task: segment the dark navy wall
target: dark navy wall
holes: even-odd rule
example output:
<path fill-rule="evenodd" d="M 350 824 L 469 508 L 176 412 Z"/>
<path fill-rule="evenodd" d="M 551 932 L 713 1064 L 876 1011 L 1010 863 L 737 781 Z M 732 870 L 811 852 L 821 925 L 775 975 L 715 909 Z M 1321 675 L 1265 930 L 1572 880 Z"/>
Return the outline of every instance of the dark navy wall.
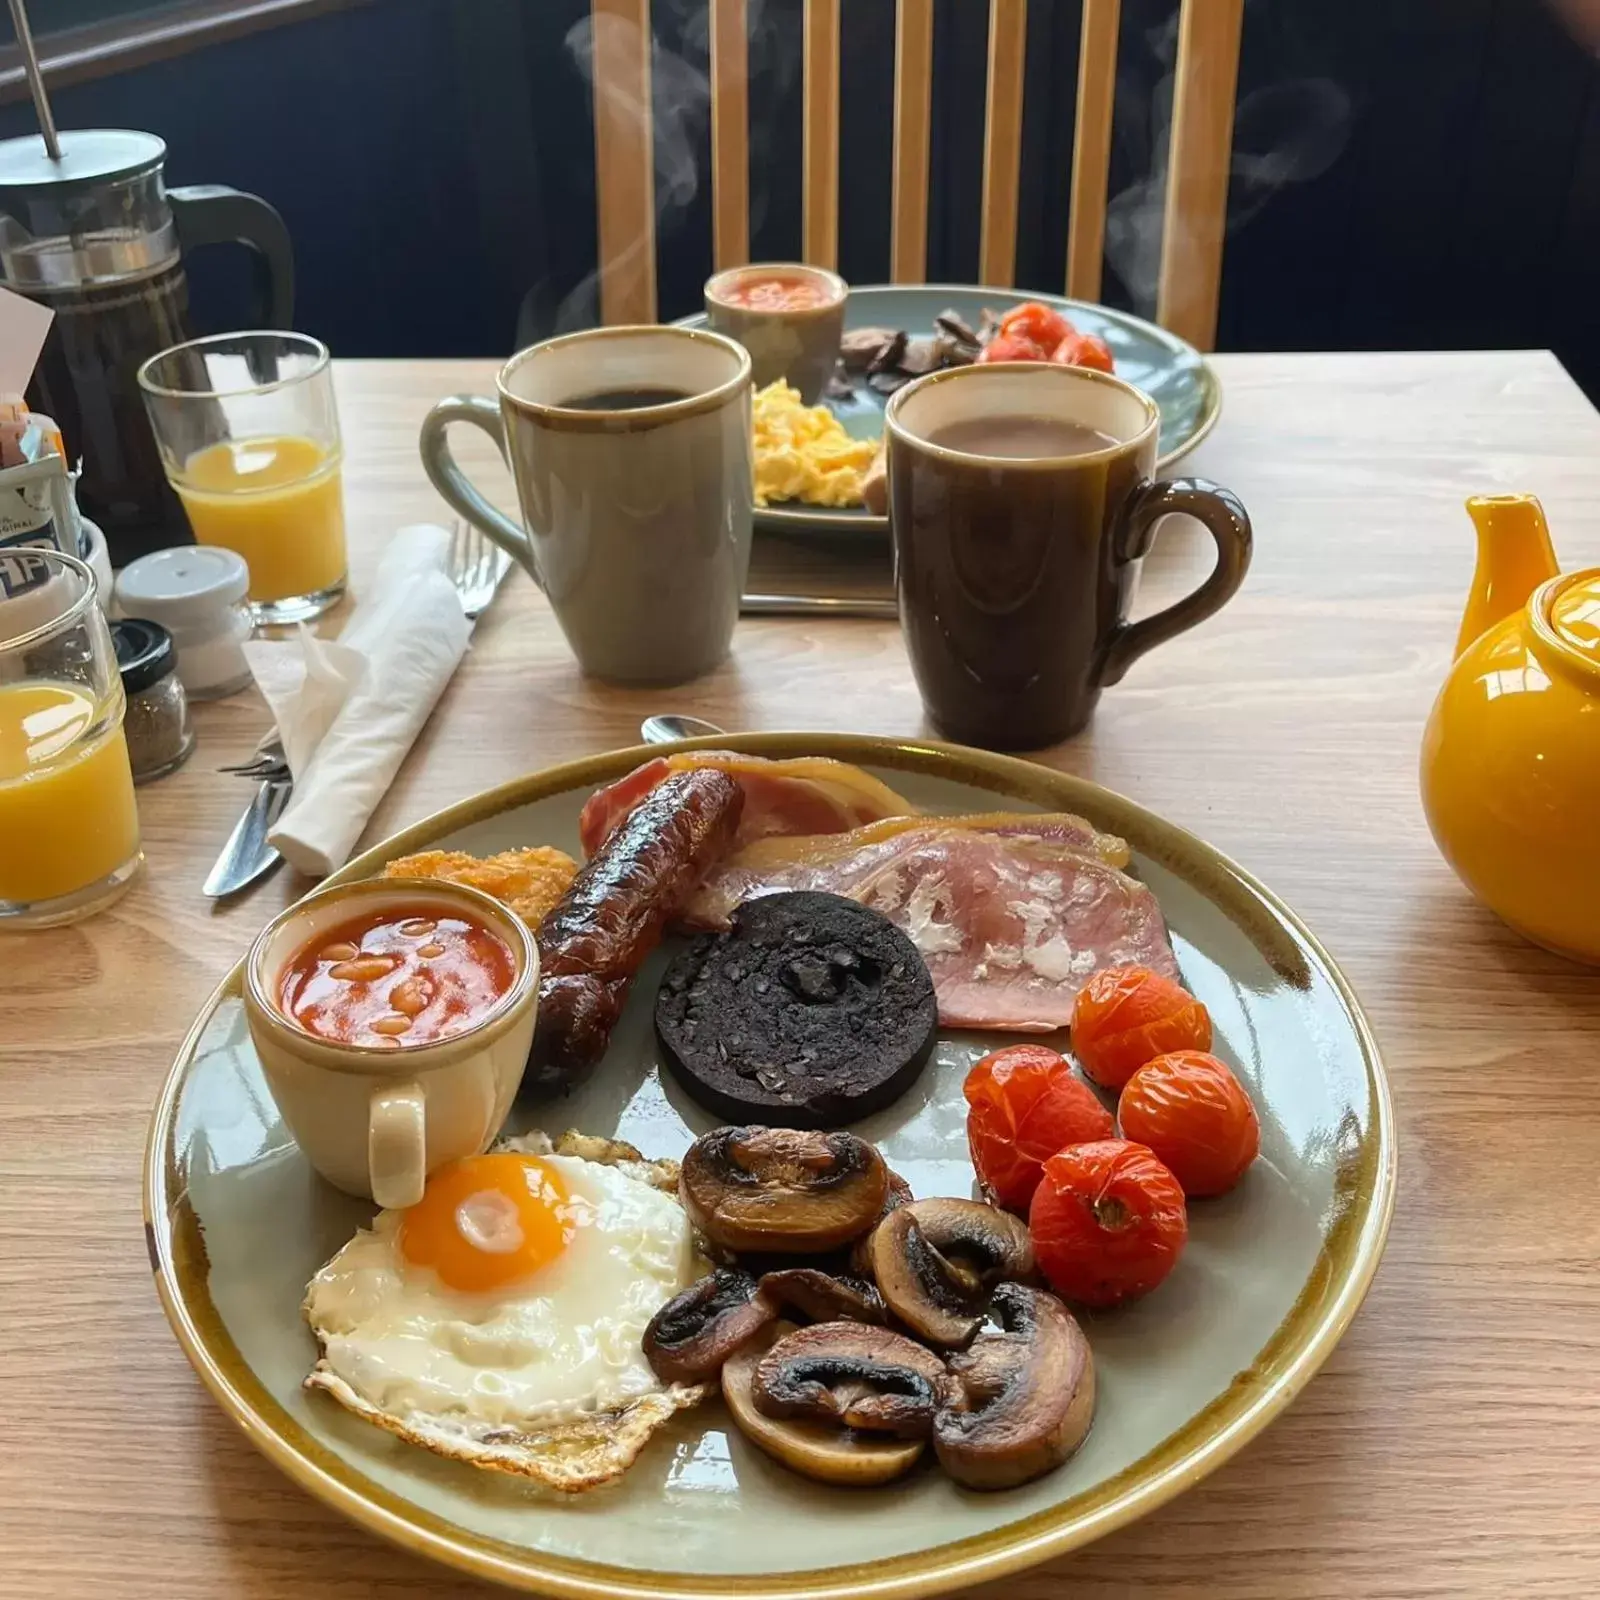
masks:
<path fill-rule="evenodd" d="M 1552 345 L 1592 392 L 1600 394 L 1600 68 L 1539 0 L 1343 0 L 1339 6 L 1250 0 L 1241 68 L 1238 134 L 1220 328 L 1223 349 Z M 581 65 L 587 0 L 381 0 L 57 94 L 59 122 L 145 126 L 169 140 L 173 182 L 224 181 L 268 196 L 288 218 L 300 259 L 300 323 L 348 354 L 501 354 L 522 337 L 593 318 L 594 210 L 588 92 Z M 1176 0 L 1124 0 L 1105 297 L 1147 311 L 1156 270 Z M 668 317 L 693 308 L 710 263 L 704 0 L 656 0 L 661 309 Z M 1019 276 L 1034 287 L 1059 288 L 1064 255 L 1080 0 L 1035 0 L 1030 7 Z M 967 280 L 976 272 L 986 5 L 966 0 L 938 7 L 929 278 Z M 887 272 L 893 3 L 846 0 L 844 11 L 841 269 L 860 282 Z M 770 259 L 798 252 L 800 183 L 799 0 L 752 0 L 753 251 Z M 243 315 L 241 264 L 216 257 L 195 262 L 196 321 L 219 327 Z M 26 106 L 0 111 L 0 135 L 31 128 Z"/>
<path fill-rule="evenodd" d="M 58 91 L 52 97 L 59 126 L 136 126 L 160 134 L 168 143 L 170 183 L 222 182 L 263 195 L 283 212 L 296 241 L 300 325 L 350 354 L 435 354 L 488 349 L 510 337 L 511 310 L 501 306 L 497 337 L 493 308 L 486 304 L 478 241 L 483 221 L 461 138 L 468 87 L 454 67 L 449 0 L 380 0 L 379 4 L 261 33 L 122 75 Z M 245 265 L 205 251 L 191 265 L 196 322 L 221 327 L 244 314 Z M 0 135 L 28 132 L 34 124 L 25 104 L 0 111 Z"/>

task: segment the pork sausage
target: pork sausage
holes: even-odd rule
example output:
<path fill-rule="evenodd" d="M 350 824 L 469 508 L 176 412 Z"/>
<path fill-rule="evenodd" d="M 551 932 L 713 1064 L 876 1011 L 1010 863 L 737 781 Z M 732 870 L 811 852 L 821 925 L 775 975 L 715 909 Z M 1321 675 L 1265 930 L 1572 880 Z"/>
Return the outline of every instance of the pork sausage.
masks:
<path fill-rule="evenodd" d="M 676 772 L 657 785 L 608 836 L 537 930 L 541 969 L 538 1021 L 522 1094 L 533 1099 L 566 1092 L 583 1080 L 603 1055 L 637 969 L 658 944 L 667 921 L 708 870 L 732 846 L 743 802 L 743 788 L 723 770 L 707 767 Z"/>

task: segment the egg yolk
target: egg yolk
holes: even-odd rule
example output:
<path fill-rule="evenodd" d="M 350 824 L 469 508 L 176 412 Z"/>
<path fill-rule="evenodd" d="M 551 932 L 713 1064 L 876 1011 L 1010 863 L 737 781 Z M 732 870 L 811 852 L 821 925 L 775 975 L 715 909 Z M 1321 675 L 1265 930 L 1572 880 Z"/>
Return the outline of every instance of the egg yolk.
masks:
<path fill-rule="evenodd" d="M 402 1215 L 398 1245 L 408 1262 L 432 1269 L 448 1287 L 467 1292 L 489 1291 L 531 1276 L 558 1258 L 576 1229 L 568 1194 L 559 1174 L 543 1160 L 514 1153 L 468 1158 L 443 1167 L 429 1178 L 422 1200 Z"/>

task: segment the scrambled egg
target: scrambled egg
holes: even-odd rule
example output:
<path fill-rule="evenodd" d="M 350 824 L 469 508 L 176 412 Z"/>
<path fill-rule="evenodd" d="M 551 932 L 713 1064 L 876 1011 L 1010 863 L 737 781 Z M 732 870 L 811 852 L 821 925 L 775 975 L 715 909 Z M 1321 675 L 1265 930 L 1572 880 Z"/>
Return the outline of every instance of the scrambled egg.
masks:
<path fill-rule="evenodd" d="M 829 409 L 822 405 L 804 407 L 796 390 L 781 379 L 758 391 L 754 398 L 754 503 L 760 507 L 772 501 L 797 500 L 826 507 L 848 507 L 862 505 L 862 480 L 877 451 L 877 441 L 853 439 Z"/>

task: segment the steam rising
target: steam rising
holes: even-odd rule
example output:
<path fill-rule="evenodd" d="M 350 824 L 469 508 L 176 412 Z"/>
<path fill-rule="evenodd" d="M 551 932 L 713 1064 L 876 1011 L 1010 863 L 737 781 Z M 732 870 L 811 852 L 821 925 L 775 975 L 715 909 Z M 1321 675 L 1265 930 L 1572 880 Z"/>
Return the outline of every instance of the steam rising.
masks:
<path fill-rule="evenodd" d="M 611 82 L 600 87 L 611 109 L 639 122 L 652 119 L 657 247 L 677 232 L 701 185 L 702 173 L 697 154 L 705 145 L 710 119 L 709 42 L 709 6 L 702 0 L 673 0 L 653 5 L 651 46 L 652 106 L 643 106 L 625 89 Z M 748 0 L 747 13 L 749 99 L 753 109 L 770 103 L 799 73 L 798 49 L 774 49 L 778 25 L 763 0 Z M 598 323 L 598 270 L 589 273 L 559 304 L 552 331 L 560 334 Z M 752 236 L 762 223 L 769 194 L 760 176 L 767 170 L 768 119 L 753 114 L 748 135 L 751 159 L 750 224 Z M 593 93 L 597 20 L 590 15 L 571 27 L 563 42 L 577 69 Z M 602 44 L 627 41 L 636 31 L 628 20 L 609 15 L 598 18 L 600 28 L 622 31 L 622 40 L 601 39 Z M 644 249 L 643 239 L 632 244 L 624 260 Z"/>
<path fill-rule="evenodd" d="M 1349 140 L 1353 105 L 1347 92 L 1330 78 L 1318 77 L 1287 81 L 1254 91 L 1236 106 L 1226 228 L 1232 234 L 1253 218 L 1288 184 L 1315 179 L 1332 166 Z M 1105 252 L 1109 263 L 1129 290 L 1137 310 L 1153 317 L 1158 289 L 1175 78 L 1177 27 L 1176 19 L 1150 36 L 1151 48 L 1168 68 L 1151 97 L 1152 172 L 1119 192 L 1107 205 Z"/>
<path fill-rule="evenodd" d="M 710 117 L 709 8 L 704 0 L 657 0 L 650 43 L 653 104 L 646 106 L 618 83 L 600 86 L 612 109 L 640 122 L 650 117 L 653 128 L 657 248 L 677 233 L 703 179 L 697 155 L 706 143 Z M 1328 77 L 1296 79 L 1254 91 L 1236 106 L 1226 230 L 1231 234 L 1251 220 L 1287 185 L 1314 179 L 1335 163 L 1350 137 L 1353 105 L 1345 89 Z M 1113 196 L 1107 209 L 1105 250 L 1108 262 L 1128 289 L 1138 310 L 1153 316 L 1158 289 L 1174 87 L 1177 27 L 1176 17 L 1148 36 L 1149 47 L 1166 69 L 1151 97 L 1151 171 Z M 761 175 L 768 170 L 769 119 L 759 114 L 793 84 L 801 65 L 794 39 L 780 39 L 780 23 L 765 0 L 748 0 L 752 238 L 761 224 L 770 195 Z M 574 64 L 593 93 L 597 27 L 632 35 L 635 26 L 623 17 L 587 16 L 570 28 L 564 42 Z M 590 272 L 558 305 L 552 332 L 566 332 L 598 323 L 598 270 Z M 1565 10 L 1591 11 L 1600 32 L 1600 0 L 1556 0 Z M 643 239 L 632 242 L 624 260 L 644 250 Z"/>
<path fill-rule="evenodd" d="M 599 86 L 608 107 L 640 125 L 649 120 L 653 128 L 657 242 L 675 232 L 700 185 L 696 153 L 707 133 L 710 105 L 710 81 L 703 65 L 707 52 L 708 9 L 702 8 L 686 24 L 684 42 L 696 59 L 667 48 L 653 30 L 650 45 L 652 105 L 641 105 L 630 89 L 610 81 Z M 587 85 L 595 86 L 596 28 L 621 36 L 600 41 L 608 46 L 629 41 L 637 32 L 633 23 L 617 16 L 585 17 L 569 30 L 564 44 Z M 598 323 L 598 270 L 590 272 L 562 301 L 556 313 L 554 331 L 561 334 Z M 644 239 L 632 241 L 622 259 L 631 260 L 645 248 Z"/>

